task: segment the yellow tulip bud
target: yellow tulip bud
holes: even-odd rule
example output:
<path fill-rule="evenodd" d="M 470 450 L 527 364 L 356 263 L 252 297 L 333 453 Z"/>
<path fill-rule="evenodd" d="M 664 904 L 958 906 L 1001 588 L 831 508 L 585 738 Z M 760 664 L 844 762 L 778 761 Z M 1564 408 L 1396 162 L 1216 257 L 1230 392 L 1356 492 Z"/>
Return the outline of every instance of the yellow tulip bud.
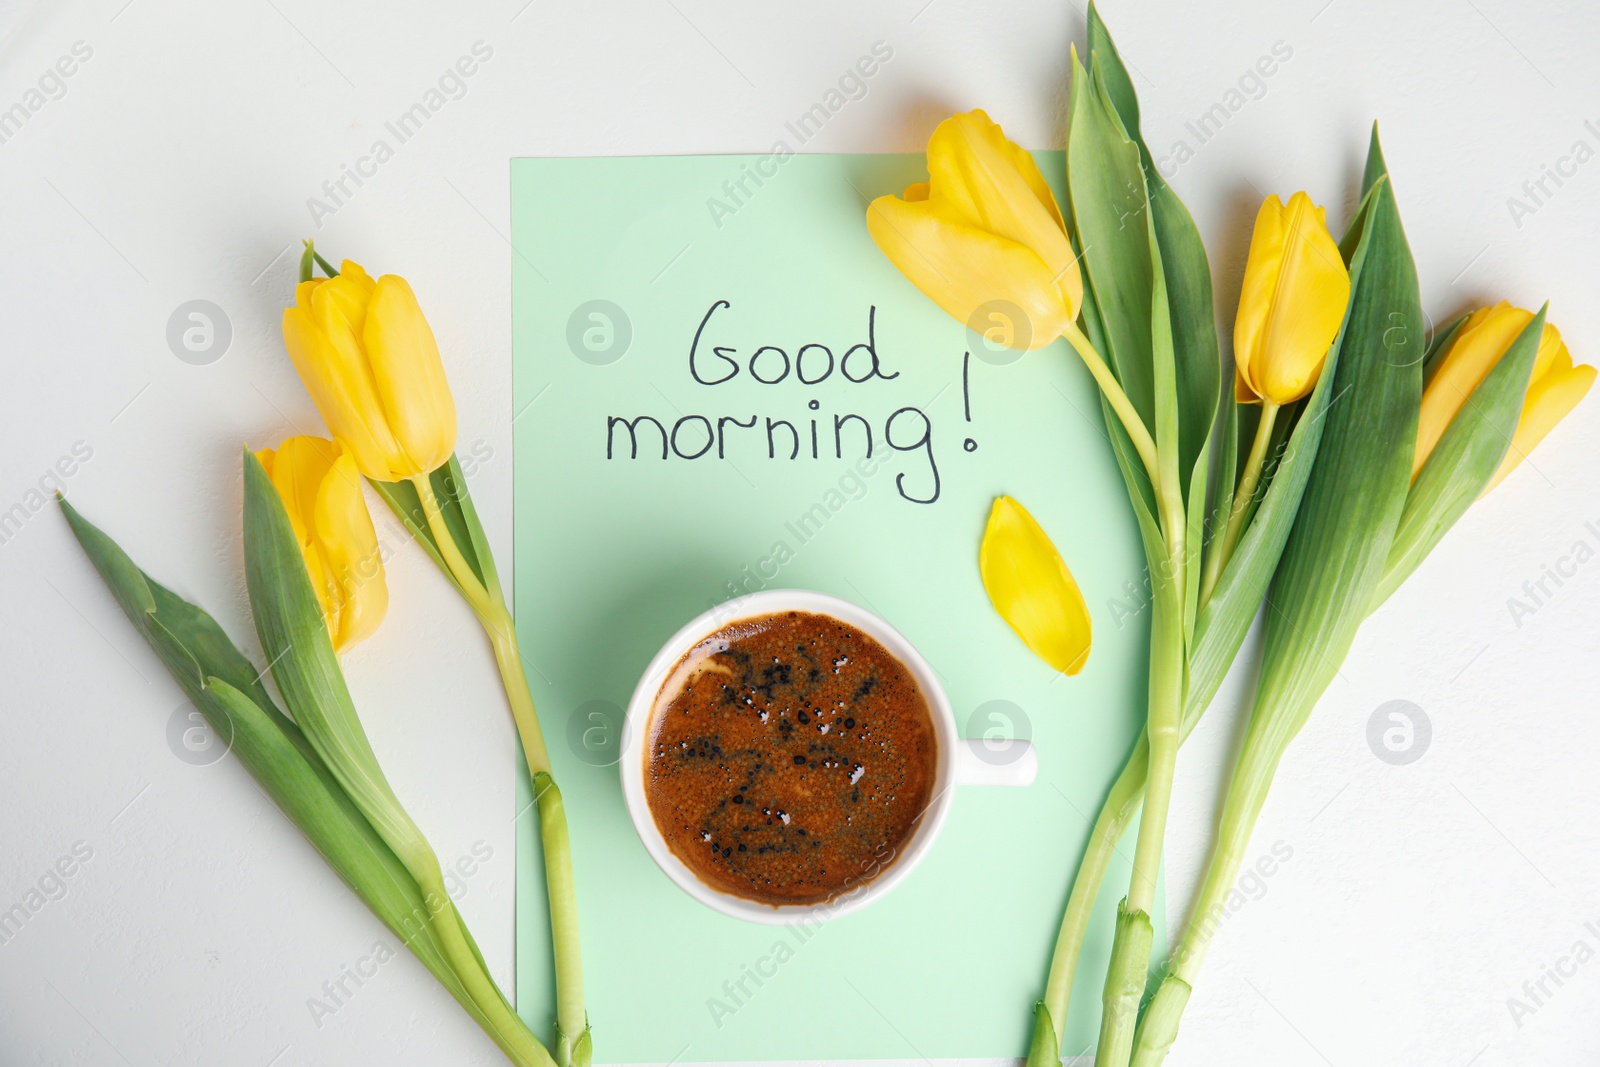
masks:
<path fill-rule="evenodd" d="M 337 441 L 298 435 L 285 440 L 276 450 L 264 449 L 255 454 L 282 499 L 322 608 L 335 649 L 341 651 L 376 631 L 386 611 L 388 596 L 380 550 L 365 500 L 362 479 L 352 456 Z"/>
<path fill-rule="evenodd" d="M 1423 394 L 1413 468 L 1415 478 L 1462 407 L 1533 319 L 1534 313 L 1503 302 L 1475 311 L 1464 321 L 1437 366 Z M 1557 328 L 1547 322 L 1543 328 L 1518 425 L 1504 459 L 1484 491 L 1497 486 L 1585 395 L 1597 377 L 1594 366 L 1575 365 Z"/>
<path fill-rule="evenodd" d="M 283 310 L 282 325 L 286 348 L 301 378 L 333 436 L 342 441 L 362 474 L 380 481 L 397 481 L 428 473 L 445 463 L 455 448 L 457 428 L 455 410 L 435 339 L 408 283 L 397 275 L 385 275 L 374 281 L 358 264 L 345 260 L 337 277 L 304 281 L 297 286 L 295 306 Z"/>
<path fill-rule="evenodd" d="M 1236 398 L 1239 403 L 1267 402 L 1279 406 L 1298 400 L 1314 388 L 1328 351 L 1341 326 L 1350 294 L 1349 273 L 1325 222 L 1325 212 L 1303 192 L 1296 192 L 1285 206 L 1275 194 L 1266 199 L 1259 210 L 1251 242 L 1235 326 Z"/>
<path fill-rule="evenodd" d="M 1056 670 L 1074 676 L 1087 662 L 1092 640 L 1091 618 L 1079 588 L 1051 540 L 1028 511 L 1012 498 L 1004 496 L 995 499 L 980 549 L 980 575 L 994 608 L 1033 652 Z"/>
<path fill-rule="evenodd" d="M 1023 321 L 998 323 L 1005 331 L 995 340 L 1011 348 L 1036 349 L 1056 340 L 1076 318 L 1082 299 L 1082 281 L 1060 209 L 1030 154 L 1009 140 L 981 109 L 947 118 L 936 129 L 926 150 L 930 181 L 909 186 L 902 197 L 886 196 L 874 200 L 867 212 L 868 231 L 880 249 L 909 280 L 954 318 L 968 325 L 985 305 L 1005 301 L 1021 313 Z"/>

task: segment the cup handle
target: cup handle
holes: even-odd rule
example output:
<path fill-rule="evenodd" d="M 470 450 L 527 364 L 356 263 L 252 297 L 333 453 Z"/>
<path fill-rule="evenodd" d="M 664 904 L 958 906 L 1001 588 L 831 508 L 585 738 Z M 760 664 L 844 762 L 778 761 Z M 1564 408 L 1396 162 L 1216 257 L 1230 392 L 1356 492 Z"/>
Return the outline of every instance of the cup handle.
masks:
<path fill-rule="evenodd" d="M 954 783 L 961 785 L 1006 786 L 1024 787 L 1033 784 L 1039 767 L 1037 753 L 1030 741 L 1021 739 L 961 738 L 955 748 Z"/>

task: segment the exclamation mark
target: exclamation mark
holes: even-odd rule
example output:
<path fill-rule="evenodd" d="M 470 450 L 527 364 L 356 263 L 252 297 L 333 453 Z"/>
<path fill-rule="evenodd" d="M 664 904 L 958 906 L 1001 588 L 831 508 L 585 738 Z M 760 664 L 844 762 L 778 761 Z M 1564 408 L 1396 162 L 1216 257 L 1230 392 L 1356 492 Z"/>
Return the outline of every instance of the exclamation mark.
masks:
<path fill-rule="evenodd" d="M 970 352 L 964 352 L 962 371 L 964 410 L 965 421 L 970 424 L 972 420 L 970 388 Z M 977 450 L 977 443 L 973 438 L 969 437 L 963 441 L 963 448 L 968 454 Z"/>

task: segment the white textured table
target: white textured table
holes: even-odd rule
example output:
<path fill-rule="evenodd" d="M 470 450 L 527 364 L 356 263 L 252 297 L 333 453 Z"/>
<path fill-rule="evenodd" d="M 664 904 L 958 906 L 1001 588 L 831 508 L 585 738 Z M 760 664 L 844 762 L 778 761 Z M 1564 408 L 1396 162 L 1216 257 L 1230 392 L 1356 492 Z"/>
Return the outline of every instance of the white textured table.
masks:
<path fill-rule="evenodd" d="M 240 576 L 236 450 L 319 424 L 280 347 L 277 310 L 290 294 L 298 237 L 410 276 L 444 344 L 479 507 L 509 562 L 510 488 L 508 158 L 514 155 L 765 151 L 878 40 L 894 58 L 802 151 L 915 150 L 949 111 L 983 105 L 1027 146 L 1060 146 L 1067 40 L 1083 36 L 1073 3 L 981 4 L 952 0 L 770 6 L 683 0 L 322 5 L 299 0 L 98 0 L 58 6 L 13 0 L 0 11 L 0 361 L 1 810 L 0 911 L 22 903 L 27 917 L 0 939 L 0 1060 L 7 1064 L 495 1064 L 496 1053 L 413 960 L 371 961 L 387 938 L 231 760 L 208 763 L 172 738 L 180 695 L 114 608 L 43 494 L 58 481 L 150 571 L 204 604 L 252 650 Z M 1592 400 L 1512 479 L 1473 512 L 1370 625 L 1285 766 L 1256 843 L 1291 855 L 1225 925 L 1172 1063 L 1194 1065 L 1591 1063 L 1600 1052 L 1600 852 L 1597 848 L 1600 669 L 1600 401 Z M 1433 317 L 1502 297 L 1551 309 L 1579 360 L 1599 361 L 1600 12 L 1556 3 L 1255 0 L 1228 8 L 1110 3 L 1106 15 L 1137 78 L 1147 137 L 1208 236 L 1221 300 L 1231 305 L 1260 192 L 1308 188 L 1341 221 L 1377 116 Z M 479 856 L 459 900 L 500 980 L 511 980 L 513 734 L 469 614 L 388 523 L 394 620 L 346 663 L 383 763 L 443 857 Z M 1185 751 L 1171 839 L 1173 903 L 1195 882 L 1234 725 L 1224 711 L 1230 691 Z M 1415 702 L 1432 722 L 1431 746 L 1417 762 L 1394 767 L 1367 746 L 1368 717 L 1395 698 Z M 208 364 L 176 358 L 168 319 L 194 299 L 213 302 L 232 329 L 227 350 Z M 442 647 L 464 668 L 450 677 L 418 665 Z M 400 137 L 388 128 L 419 102 L 438 105 Z M 471 77 L 440 78 L 476 52 Z"/>

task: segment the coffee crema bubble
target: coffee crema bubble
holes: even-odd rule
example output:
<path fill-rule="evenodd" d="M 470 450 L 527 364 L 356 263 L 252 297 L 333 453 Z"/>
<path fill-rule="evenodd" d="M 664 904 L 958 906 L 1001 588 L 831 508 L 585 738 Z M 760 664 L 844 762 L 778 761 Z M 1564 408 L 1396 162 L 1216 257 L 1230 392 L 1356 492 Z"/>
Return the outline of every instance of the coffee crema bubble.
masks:
<path fill-rule="evenodd" d="M 791 611 L 736 621 L 702 640 L 684 655 L 661 686 L 649 728 L 645 794 L 653 819 L 671 851 L 707 885 L 735 896 L 773 906 L 822 904 L 866 883 L 892 864 L 930 800 L 937 769 L 937 740 L 927 700 L 908 668 L 872 637 L 831 616 Z"/>

